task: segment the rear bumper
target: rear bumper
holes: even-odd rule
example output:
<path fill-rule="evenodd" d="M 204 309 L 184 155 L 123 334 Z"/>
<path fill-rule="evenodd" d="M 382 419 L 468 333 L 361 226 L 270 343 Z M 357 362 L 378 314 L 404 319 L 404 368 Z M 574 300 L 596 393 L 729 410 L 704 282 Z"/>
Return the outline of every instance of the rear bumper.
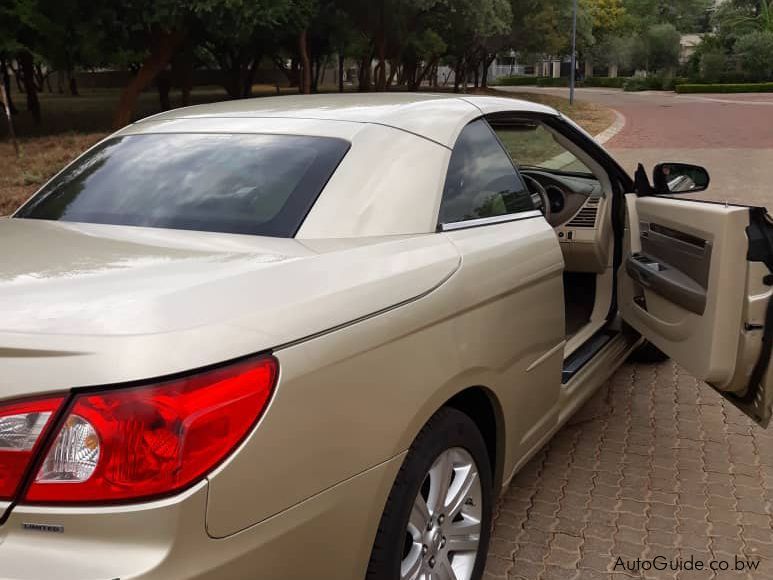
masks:
<path fill-rule="evenodd" d="M 364 575 L 377 525 L 387 496 L 405 455 L 394 458 L 316 495 L 260 523 L 222 539 L 213 539 L 206 532 L 207 483 L 203 482 L 179 496 L 142 505 L 105 508 L 62 508 L 17 506 L 0 530 L 0 577 L 4 580 L 41 580 L 51 578 L 62 580 L 182 580 L 303 579 L 314 578 L 361 579 Z M 23 525 L 63 526 L 63 531 L 40 531 Z"/>

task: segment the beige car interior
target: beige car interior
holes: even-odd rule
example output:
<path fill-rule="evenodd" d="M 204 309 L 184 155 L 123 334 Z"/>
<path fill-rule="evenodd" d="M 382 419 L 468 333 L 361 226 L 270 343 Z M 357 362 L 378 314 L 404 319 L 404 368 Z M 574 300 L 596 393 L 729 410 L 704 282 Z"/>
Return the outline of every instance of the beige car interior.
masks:
<path fill-rule="evenodd" d="M 547 191 L 552 207 L 547 219 L 554 228 L 560 244 L 565 264 L 564 278 L 565 332 L 567 342 L 563 352 L 566 359 L 604 326 L 611 305 L 613 288 L 613 253 L 614 241 L 610 217 L 612 193 L 612 186 L 606 172 L 595 160 L 569 140 L 541 122 L 533 131 L 514 130 L 509 122 L 498 119 L 492 126 L 527 179 L 536 179 Z M 530 149 L 527 145 L 529 141 L 535 142 Z"/>

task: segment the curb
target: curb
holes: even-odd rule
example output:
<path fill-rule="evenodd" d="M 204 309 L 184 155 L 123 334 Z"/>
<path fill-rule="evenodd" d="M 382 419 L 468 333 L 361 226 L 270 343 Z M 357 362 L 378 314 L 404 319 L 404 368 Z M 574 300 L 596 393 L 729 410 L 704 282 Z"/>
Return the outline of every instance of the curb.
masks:
<path fill-rule="evenodd" d="M 609 141 L 622 131 L 626 124 L 626 119 L 624 115 L 615 109 L 611 109 L 615 114 L 615 121 L 605 130 L 594 137 L 594 140 L 599 144 L 603 144 Z"/>

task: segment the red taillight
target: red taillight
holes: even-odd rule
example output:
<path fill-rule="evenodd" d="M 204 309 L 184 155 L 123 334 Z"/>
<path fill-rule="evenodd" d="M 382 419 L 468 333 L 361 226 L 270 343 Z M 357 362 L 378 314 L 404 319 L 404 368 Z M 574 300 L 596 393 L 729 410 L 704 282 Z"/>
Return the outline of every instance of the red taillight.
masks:
<path fill-rule="evenodd" d="M 12 500 L 34 456 L 41 441 L 41 436 L 63 401 L 61 397 L 18 402 L 4 405 L 0 404 L 0 500 Z"/>
<path fill-rule="evenodd" d="M 76 395 L 60 428 L 25 495 L 25 501 L 39 503 L 102 503 L 147 499 L 177 492 L 198 481 L 228 456 L 250 431 L 266 406 L 277 378 L 278 366 L 274 357 L 262 357 L 193 376 L 153 385 L 118 389 Z"/>

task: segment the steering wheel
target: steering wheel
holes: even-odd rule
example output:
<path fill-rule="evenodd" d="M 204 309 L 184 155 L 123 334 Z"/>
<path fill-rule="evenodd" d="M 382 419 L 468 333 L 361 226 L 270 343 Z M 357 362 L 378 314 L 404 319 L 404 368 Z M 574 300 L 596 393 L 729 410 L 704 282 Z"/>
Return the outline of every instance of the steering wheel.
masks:
<path fill-rule="evenodd" d="M 522 172 L 522 176 L 526 182 L 527 186 L 531 193 L 532 200 L 536 209 L 540 210 L 547 221 L 550 222 L 551 216 L 551 207 L 549 197 L 543 185 L 534 178 Z"/>

